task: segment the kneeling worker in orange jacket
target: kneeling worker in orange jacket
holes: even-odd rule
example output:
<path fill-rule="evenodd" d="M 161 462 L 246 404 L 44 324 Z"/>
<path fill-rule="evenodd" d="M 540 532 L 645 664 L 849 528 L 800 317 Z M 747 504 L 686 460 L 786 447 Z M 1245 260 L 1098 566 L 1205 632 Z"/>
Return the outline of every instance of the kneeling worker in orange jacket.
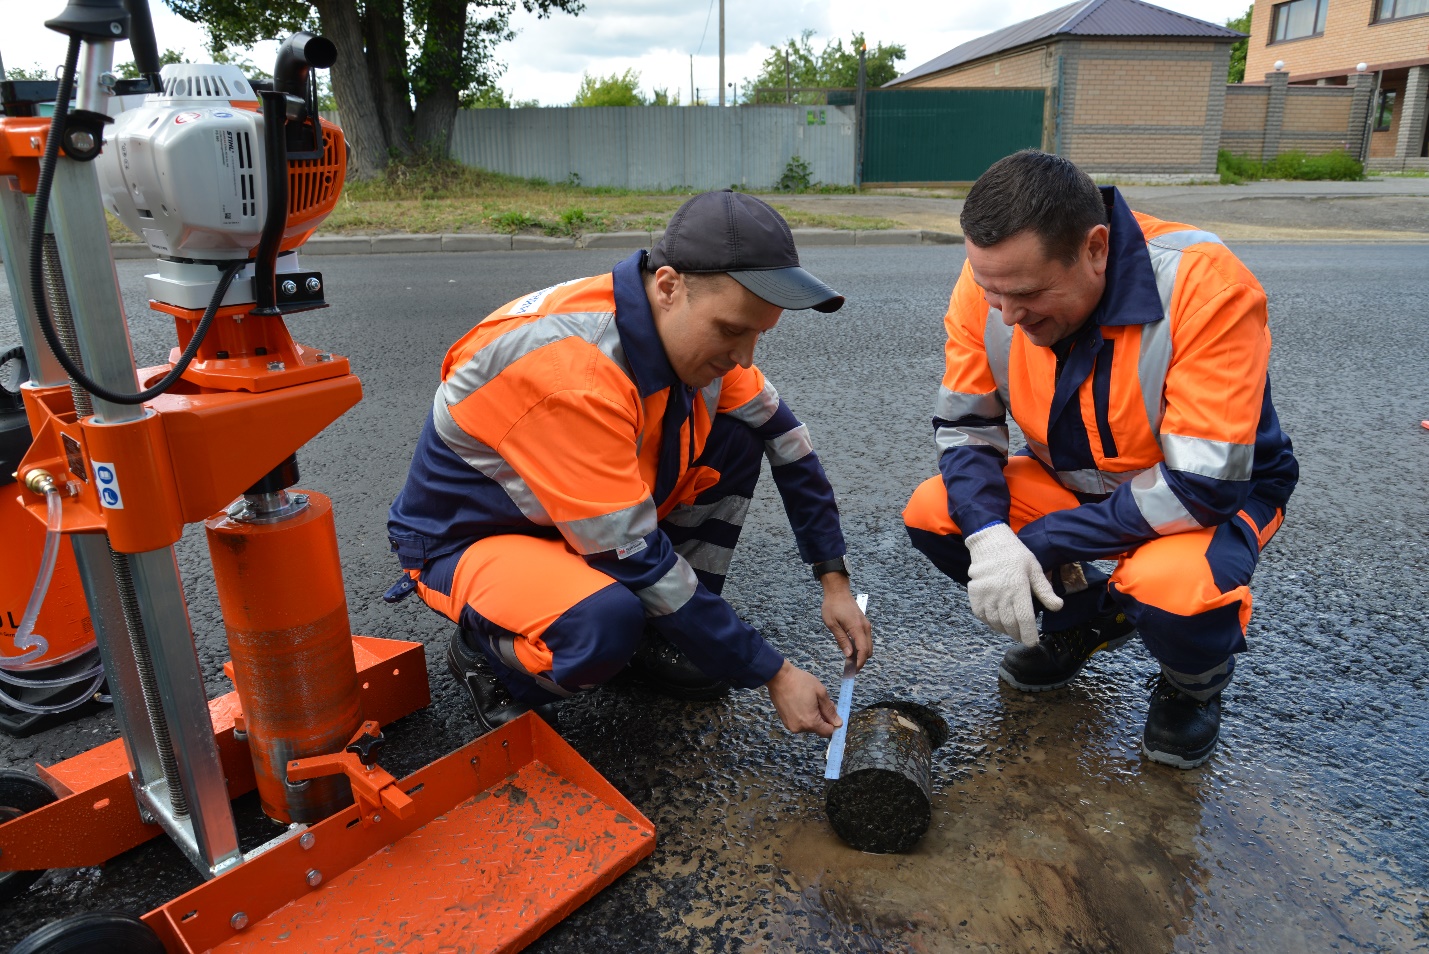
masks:
<path fill-rule="evenodd" d="M 1279 527 L 1299 469 L 1272 404 L 1267 369 L 1270 347 L 1265 293 L 1254 277 L 1215 235 L 1131 211 L 1115 188 L 1100 188 L 1066 159 L 1028 150 L 995 163 L 970 190 L 961 216 L 968 256 L 946 314 L 946 370 L 933 418 L 941 474 L 918 486 L 903 515 L 912 541 L 938 568 L 966 587 L 974 615 L 1020 642 L 1004 655 L 999 677 L 1019 690 L 1040 691 L 1064 687 L 1100 649 L 1119 647 L 1136 632 L 1162 669 L 1148 707 L 1142 751 L 1154 761 L 1189 769 L 1208 759 L 1218 739 L 1221 692 L 1230 680 L 1251 613 L 1250 581 L 1260 554 Z M 1020 427 L 1026 446 L 1009 458 L 1008 413 Z M 1086 561 L 1117 560 L 1110 576 Z"/>
<path fill-rule="evenodd" d="M 836 501 L 807 431 L 752 362 L 756 341 L 788 309 L 838 310 L 844 299 L 801 267 L 789 227 L 774 209 L 752 197 L 727 191 L 696 196 L 678 210 L 655 250 L 634 254 L 606 274 L 556 285 L 512 301 L 483 320 L 451 348 L 403 490 L 391 508 L 388 534 L 406 575 L 386 596 L 392 602 L 414 593 L 460 626 L 447 655 L 450 668 L 471 694 L 484 731 L 533 708 L 549 719 L 551 704 L 629 669 L 653 687 L 683 698 L 717 698 L 734 687 L 765 687 L 786 728 L 830 736 L 840 721 L 822 683 L 786 660 L 719 596 L 764 459 L 768 459 L 802 556 L 824 588 L 823 620 L 859 668 L 871 654 L 871 627 L 851 595 Z"/>

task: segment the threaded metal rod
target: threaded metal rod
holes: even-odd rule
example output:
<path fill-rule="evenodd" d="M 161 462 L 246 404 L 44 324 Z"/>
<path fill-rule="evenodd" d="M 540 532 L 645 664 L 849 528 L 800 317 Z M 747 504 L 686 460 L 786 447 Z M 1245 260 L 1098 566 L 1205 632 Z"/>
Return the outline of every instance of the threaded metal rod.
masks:
<path fill-rule="evenodd" d="M 188 805 L 181 781 L 152 663 L 152 658 L 137 599 L 128 555 L 115 551 L 110 547 L 111 560 L 126 626 L 129 633 L 143 697 L 157 751 L 168 788 L 171 805 L 176 815 L 185 817 L 188 813 Z"/>
<path fill-rule="evenodd" d="M 56 238 L 53 233 L 45 233 L 43 246 L 44 288 L 55 330 L 65 350 L 83 370 L 83 365 L 64 277 Z M 91 394 L 71 378 L 69 385 L 78 420 L 93 414 Z"/>
<path fill-rule="evenodd" d="M 179 817 L 188 815 L 188 807 L 159 693 L 150 650 L 135 590 L 128 556 L 111 549 L 110 559 L 153 739 L 167 785 L 172 809 Z M 56 333 L 63 347 L 83 371 L 83 364 L 56 239 L 52 233 L 46 233 L 42 250 L 45 292 Z M 72 379 L 69 384 L 77 417 L 81 419 L 93 415 L 92 398 L 88 391 Z"/>

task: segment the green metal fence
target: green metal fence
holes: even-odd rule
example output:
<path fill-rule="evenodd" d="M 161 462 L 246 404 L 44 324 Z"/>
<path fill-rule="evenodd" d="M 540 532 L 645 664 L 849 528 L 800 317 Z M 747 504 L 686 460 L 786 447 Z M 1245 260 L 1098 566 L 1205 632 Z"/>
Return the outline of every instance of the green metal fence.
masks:
<path fill-rule="evenodd" d="M 1044 89 L 961 89 L 905 90 L 868 90 L 865 105 L 863 183 L 973 181 L 996 160 L 1024 148 L 1039 148 L 1043 145 Z"/>

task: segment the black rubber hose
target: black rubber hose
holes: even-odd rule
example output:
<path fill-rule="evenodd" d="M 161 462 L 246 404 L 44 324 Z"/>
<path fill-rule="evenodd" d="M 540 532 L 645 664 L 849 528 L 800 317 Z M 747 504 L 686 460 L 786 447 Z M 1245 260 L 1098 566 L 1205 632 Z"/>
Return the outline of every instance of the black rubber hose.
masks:
<path fill-rule="evenodd" d="M 127 405 L 141 404 L 167 391 L 182 375 L 198 351 L 233 280 L 246 263 L 240 260 L 224 271 L 213 296 L 188 345 L 173 368 L 153 386 L 133 395 L 112 391 L 89 378 L 65 350 L 54 328 L 44 295 L 43 246 L 48 203 L 79 55 L 81 39 L 72 35 L 68 48 L 35 194 L 35 206 L 30 235 L 29 274 L 37 321 L 43 336 L 58 361 L 73 380 L 96 397 L 114 404 Z"/>

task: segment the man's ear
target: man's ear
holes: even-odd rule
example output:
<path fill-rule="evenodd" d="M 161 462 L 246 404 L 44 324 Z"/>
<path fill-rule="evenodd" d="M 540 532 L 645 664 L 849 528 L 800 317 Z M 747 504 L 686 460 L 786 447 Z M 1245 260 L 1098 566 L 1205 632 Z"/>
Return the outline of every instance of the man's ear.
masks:
<path fill-rule="evenodd" d="M 667 265 L 661 267 L 655 272 L 654 279 L 657 299 L 660 305 L 665 308 L 670 308 L 684 292 L 684 284 L 683 277 L 671 267 Z"/>
<path fill-rule="evenodd" d="M 1105 272 L 1109 255 L 1109 227 L 1104 224 L 1099 224 L 1092 227 L 1087 236 L 1084 250 L 1095 274 L 1100 275 Z"/>

